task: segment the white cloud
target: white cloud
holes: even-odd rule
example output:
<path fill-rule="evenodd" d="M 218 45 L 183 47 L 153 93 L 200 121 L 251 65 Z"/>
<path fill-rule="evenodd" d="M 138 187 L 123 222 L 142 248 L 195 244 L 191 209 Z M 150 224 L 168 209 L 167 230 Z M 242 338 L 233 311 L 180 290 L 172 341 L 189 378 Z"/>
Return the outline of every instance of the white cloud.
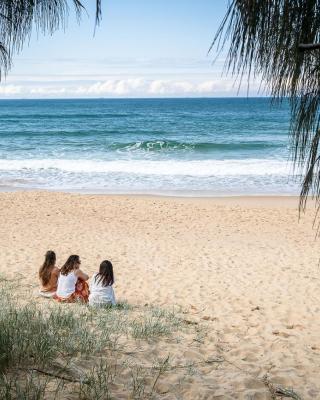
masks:
<path fill-rule="evenodd" d="M 187 81 L 178 81 L 158 80 L 154 80 L 149 84 L 148 88 L 148 92 L 149 94 L 158 95 L 173 95 L 177 93 L 182 94 L 180 95 L 196 92 L 196 85 Z"/>
<path fill-rule="evenodd" d="M 28 82 L 16 84 L 12 83 L 8 84 L 4 83 L 0 84 L 0 97 L 5 98 L 41 98 L 60 97 L 64 98 L 69 97 L 156 97 L 171 97 L 232 96 L 238 94 L 231 79 L 224 78 L 208 80 L 191 79 L 187 80 L 163 79 L 146 79 L 138 76 L 138 78 L 116 79 L 110 79 L 93 82 L 83 82 L 77 83 L 73 81 L 37 82 Z M 255 95 L 258 88 L 257 84 L 251 85 L 251 94 Z"/>
<path fill-rule="evenodd" d="M 85 85 L 75 88 L 75 93 L 81 95 L 100 95 L 110 95 L 119 96 L 130 95 L 137 91 L 145 89 L 146 83 L 142 78 L 137 78 L 135 79 L 108 80 L 88 85 Z"/>
<path fill-rule="evenodd" d="M 9 84 L 11 85 L 1 85 L 0 88 L 0 94 L 6 96 L 15 96 L 23 93 L 23 87 L 19 85 Z"/>

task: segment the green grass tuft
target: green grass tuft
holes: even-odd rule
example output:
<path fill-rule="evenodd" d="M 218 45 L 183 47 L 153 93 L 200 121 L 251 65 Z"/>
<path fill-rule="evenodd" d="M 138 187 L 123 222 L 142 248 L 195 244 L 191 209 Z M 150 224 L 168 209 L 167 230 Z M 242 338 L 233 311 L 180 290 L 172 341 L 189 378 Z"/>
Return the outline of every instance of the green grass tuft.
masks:
<path fill-rule="evenodd" d="M 161 375 L 166 371 L 166 367 L 150 367 L 148 372 L 144 366 L 124 362 L 123 354 L 126 354 L 128 343 L 132 344 L 138 339 L 147 342 L 162 337 L 169 337 L 176 330 L 183 325 L 180 319 L 172 312 L 150 307 L 141 309 L 122 303 L 110 308 L 92 308 L 78 304 L 60 304 L 49 301 L 45 308 L 35 302 L 19 301 L 14 294 L 14 287 L 6 280 L 1 279 L 0 284 L 0 398 L 5 400 L 22 399 L 35 400 L 47 398 L 60 399 L 73 395 L 80 399 L 113 399 L 114 381 L 121 381 L 121 370 L 129 369 L 127 383 L 122 386 L 127 388 L 126 396 L 136 399 L 151 398 Z"/>

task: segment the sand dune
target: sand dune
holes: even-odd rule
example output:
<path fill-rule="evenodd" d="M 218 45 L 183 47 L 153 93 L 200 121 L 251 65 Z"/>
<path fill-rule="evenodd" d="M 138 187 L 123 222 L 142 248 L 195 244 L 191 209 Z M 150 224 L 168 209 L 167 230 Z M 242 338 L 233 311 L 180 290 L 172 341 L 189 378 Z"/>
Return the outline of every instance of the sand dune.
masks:
<path fill-rule="evenodd" d="M 181 306 L 188 317 L 209 327 L 209 334 L 200 353 L 207 356 L 221 354 L 229 362 L 209 373 L 204 366 L 200 373 L 185 389 L 184 398 L 197 399 L 227 398 L 266 399 L 271 397 L 261 379 L 267 373 L 274 384 L 292 387 L 305 399 L 320 398 L 319 360 L 320 356 L 320 338 L 319 298 L 320 288 L 319 261 L 319 239 L 315 240 L 315 232 L 312 228 L 314 213 L 310 211 L 298 221 L 297 198 L 230 198 L 204 199 L 65 194 L 45 192 L 0 193 L 1 208 L 0 243 L 0 273 L 13 278 L 24 277 L 31 297 L 37 292 L 37 271 L 46 250 L 55 250 L 58 257 L 58 264 L 62 265 L 70 253 L 81 255 L 83 270 L 93 273 L 104 258 L 110 259 L 114 265 L 116 281 L 115 290 L 117 297 L 137 305 L 153 304 L 166 307 Z M 199 356 L 186 346 L 185 353 L 176 356 L 195 359 Z"/>

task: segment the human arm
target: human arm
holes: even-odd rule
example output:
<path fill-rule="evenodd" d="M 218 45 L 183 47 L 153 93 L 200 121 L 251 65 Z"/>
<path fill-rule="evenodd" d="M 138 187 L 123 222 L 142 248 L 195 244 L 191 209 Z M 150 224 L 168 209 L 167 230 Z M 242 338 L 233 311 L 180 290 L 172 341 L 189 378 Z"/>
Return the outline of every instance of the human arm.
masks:
<path fill-rule="evenodd" d="M 116 301 L 114 291 L 112 285 L 111 288 L 111 302 L 114 307 L 116 305 Z"/>
<path fill-rule="evenodd" d="M 79 269 L 78 268 L 75 272 L 75 276 L 78 278 L 83 279 L 81 280 L 87 281 L 89 278 L 90 277 Z"/>

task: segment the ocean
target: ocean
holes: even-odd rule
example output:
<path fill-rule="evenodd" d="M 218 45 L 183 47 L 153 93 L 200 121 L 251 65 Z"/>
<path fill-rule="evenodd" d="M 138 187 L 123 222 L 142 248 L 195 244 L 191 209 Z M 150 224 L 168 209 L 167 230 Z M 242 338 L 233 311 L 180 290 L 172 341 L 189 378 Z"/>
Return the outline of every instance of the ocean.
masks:
<path fill-rule="evenodd" d="M 288 136 L 290 112 L 288 104 L 272 105 L 267 98 L 227 98 L 221 99 L 103 99 L 37 100 L 0 100 L 0 190 L 39 189 L 93 193 L 128 193 L 202 196 L 221 195 L 293 195 L 299 193 L 298 179 L 293 179 L 290 158 L 290 142 Z"/>

